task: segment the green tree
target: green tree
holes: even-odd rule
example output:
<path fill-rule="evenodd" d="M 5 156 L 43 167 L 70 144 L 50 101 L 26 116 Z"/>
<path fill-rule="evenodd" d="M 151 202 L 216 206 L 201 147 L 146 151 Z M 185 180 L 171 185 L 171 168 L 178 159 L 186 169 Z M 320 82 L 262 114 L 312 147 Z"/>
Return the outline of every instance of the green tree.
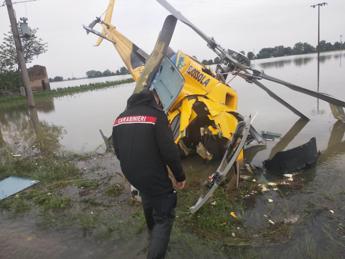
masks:
<path fill-rule="evenodd" d="M 212 65 L 213 64 L 213 60 L 211 59 L 209 60 L 204 60 L 203 59 L 202 64 L 207 65 Z"/>
<path fill-rule="evenodd" d="M 214 64 L 219 64 L 221 60 L 220 59 L 219 57 L 215 57 L 213 63 Z"/>
<path fill-rule="evenodd" d="M 87 77 L 90 78 L 102 77 L 102 73 L 103 72 L 94 70 L 90 70 L 86 72 Z"/>
<path fill-rule="evenodd" d="M 304 44 L 303 42 L 303 47 L 304 53 L 312 53 L 316 51 L 315 47 L 314 47 L 311 45 L 305 42 Z"/>
<path fill-rule="evenodd" d="M 292 48 L 290 47 L 285 47 L 284 50 L 284 54 L 285 56 L 292 55 Z"/>
<path fill-rule="evenodd" d="M 265 48 L 261 49 L 257 55 L 257 57 L 258 59 L 269 58 L 273 56 L 272 54 L 274 49 L 272 48 Z"/>
<path fill-rule="evenodd" d="M 342 44 L 339 42 L 335 42 L 333 45 L 334 49 L 337 50 L 341 50 L 342 48 Z"/>
<path fill-rule="evenodd" d="M 274 48 L 272 52 L 272 56 L 275 57 L 280 57 L 285 55 L 285 50 L 284 46 L 280 45 L 282 46 L 278 46 L 274 47 Z"/>
<path fill-rule="evenodd" d="M 54 81 L 63 81 L 64 80 L 62 76 L 56 76 L 51 80 Z"/>
<path fill-rule="evenodd" d="M 16 92 L 19 93 L 19 89 L 21 85 L 22 87 L 22 80 L 19 72 L 15 71 L 10 71 L 8 72 L 0 73 L 0 96 L 3 95 L 10 95 Z"/>
<path fill-rule="evenodd" d="M 250 61 L 251 60 L 255 59 L 255 54 L 254 53 L 250 51 L 250 52 L 247 53 L 247 57 Z"/>
<path fill-rule="evenodd" d="M 111 76 L 115 74 L 108 69 L 106 70 L 102 73 L 102 76 Z"/>
<path fill-rule="evenodd" d="M 299 42 L 295 44 L 293 48 L 293 54 L 297 55 L 305 53 L 304 52 L 304 46 L 302 42 Z"/>
<path fill-rule="evenodd" d="M 335 49 L 333 45 L 332 44 L 332 43 L 324 41 L 326 40 L 321 40 L 323 41 L 320 41 L 319 46 L 319 48 L 321 52 L 324 51 L 328 51 L 333 50 Z"/>
<path fill-rule="evenodd" d="M 0 73 L 12 71 L 18 71 L 17 57 L 14 40 L 12 33 L 9 32 L 4 34 L 4 39 L 0 46 Z M 32 30 L 32 35 L 29 37 L 21 37 L 22 47 L 23 45 L 24 58 L 26 63 L 31 63 L 35 57 L 39 56 L 47 51 L 47 43 L 43 42 L 37 35 L 38 28 Z"/>
<path fill-rule="evenodd" d="M 123 75 L 130 73 L 129 72 L 126 67 L 121 67 L 120 70 L 120 74 Z"/>

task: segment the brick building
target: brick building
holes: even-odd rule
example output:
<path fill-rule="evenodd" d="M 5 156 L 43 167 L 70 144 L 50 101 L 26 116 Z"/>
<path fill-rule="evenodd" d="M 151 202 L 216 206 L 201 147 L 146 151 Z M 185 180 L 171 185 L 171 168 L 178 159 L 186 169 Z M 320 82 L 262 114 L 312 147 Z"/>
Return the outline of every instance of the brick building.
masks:
<path fill-rule="evenodd" d="M 46 90 L 50 90 L 50 86 L 47 73 L 46 67 L 38 65 L 34 65 L 34 66 L 28 69 L 29 76 L 30 80 L 30 84 L 33 91 L 39 91 Z"/>

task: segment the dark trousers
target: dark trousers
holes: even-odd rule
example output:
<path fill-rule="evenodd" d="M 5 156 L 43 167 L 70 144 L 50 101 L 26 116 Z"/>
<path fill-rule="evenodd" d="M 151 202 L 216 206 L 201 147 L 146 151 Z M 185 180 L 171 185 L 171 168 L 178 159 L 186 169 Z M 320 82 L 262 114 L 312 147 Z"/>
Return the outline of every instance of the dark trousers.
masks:
<path fill-rule="evenodd" d="M 167 194 L 157 197 L 149 197 L 142 194 L 142 203 L 145 217 L 147 225 L 150 235 L 150 241 L 147 258 L 150 259 L 161 259 L 165 257 L 166 252 L 170 238 L 171 231 L 175 217 L 175 209 L 177 201 L 176 190 L 171 193 Z"/>

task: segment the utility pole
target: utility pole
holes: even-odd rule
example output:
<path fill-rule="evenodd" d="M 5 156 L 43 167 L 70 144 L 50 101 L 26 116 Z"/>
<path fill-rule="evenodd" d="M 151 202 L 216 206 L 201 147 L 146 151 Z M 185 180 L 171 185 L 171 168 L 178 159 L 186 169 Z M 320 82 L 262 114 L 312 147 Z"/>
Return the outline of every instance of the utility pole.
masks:
<path fill-rule="evenodd" d="M 18 62 L 19 64 L 19 68 L 21 71 L 22 78 L 26 91 L 27 101 L 28 105 L 30 108 L 35 107 L 35 104 L 30 83 L 30 81 L 24 57 L 23 47 L 22 46 L 19 34 L 18 27 L 16 19 L 14 12 L 13 5 L 11 0 L 5 0 L 8 12 L 11 25 L 11 28 L 16 48 Z"/>
<path fill-rule="evenodd" d="M 318 8 L 318 36 L 317 53 L 317 92 L 319 92 L 320 67 L 320 61 L 319 63 L 320 57 L 320 7 L 328 5 L 326 4 L 328 3 L 324 2 L 316 4 L 310 6 L 313 8 Z M 317 99 L 317 110 L 319 113 L 319 99 Z"/>

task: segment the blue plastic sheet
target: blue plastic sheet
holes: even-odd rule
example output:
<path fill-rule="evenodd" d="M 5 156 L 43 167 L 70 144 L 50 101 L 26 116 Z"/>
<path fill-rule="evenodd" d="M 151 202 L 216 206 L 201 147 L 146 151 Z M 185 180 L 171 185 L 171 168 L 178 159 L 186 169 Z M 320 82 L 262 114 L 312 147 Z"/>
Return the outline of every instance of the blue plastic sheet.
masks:
<path fill-rule="evenodd" d="M 3 179 L 5 180 L 0 181 L 0 200 L 2 200 L 8 197 L 28 188 L 38 183 L 40 181 L 16 177 L 12 176 L 10 177 Z"/>

